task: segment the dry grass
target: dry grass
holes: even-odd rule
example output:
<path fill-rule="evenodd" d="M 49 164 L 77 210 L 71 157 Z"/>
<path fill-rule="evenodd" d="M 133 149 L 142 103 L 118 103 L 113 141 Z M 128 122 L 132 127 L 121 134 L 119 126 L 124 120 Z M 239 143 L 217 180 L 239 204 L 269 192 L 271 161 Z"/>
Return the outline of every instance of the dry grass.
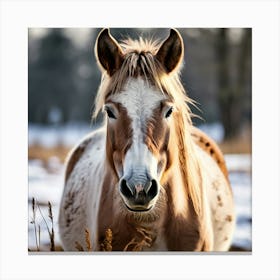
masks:
<path fill-rule="evenodd" d="M 105 237 L 104 241 L 100 244 L 100 250 L 103 251 L 112 251 L 113 247 L 112 249 L 112 244 L 113 236 L 112 231 L 111 229 L 107 229 L 105 232 Z"/>
<path fill-rule="evenodd" d="M 224 154 L 236 154 L 234 153 L 241 154 L 251 154 L 252 150 L 252 146 L 251 139 L 236 138 L 234 139 L 227 140 L 219 144 L 219 146 Z"/>
<path fill-rule="evenodd" d="M 93 251 L 91 242 L 90 237 L 90 233 L 88 229 L 85 229 L 85 238 L 86 246 L 86 250 L 83 247 L 80 243 L 81 242 L 76 241 L 75 243 L 75 247 L 78 251 Z"/>
<path fill-rule="evenodd" d="M 32 198 L 32 218 L 30 222 L 32 225 L 33 223 L 34 231 L 36 246 L 36 251 L 40 251 L 40 235 L 41 229 L 40 231 L 40 226 L 37 226 L 36 219 L 36 211 L 37 213 L 36 208 L 37 206 L 34 198 Z"/>
<path fill-rule="evenodd" d="M 57 157 L 60 161 L 62 163 L 64 162 L 66 157 L 68 153 L 71 148 L 70 147 L 66 147 L 61 145 L 52 147 L 45 147 L 38 145 L 33 145 L 28 148 L 28 159 L 39 159 L 43 161 L 43 163 L 47 164 L 48 160 L 52 157 Z"/>
<path fill-rule="evenodd" d="M 90 238 L 90 233 L 88 229 L 85 229 L 85 237 L 87 249 L 87 251 L 92 251 L 92 246 Z"/>
<path fill-rule="evenodd" d="M 252 132 L 250 127 L 244 127 L 238 136 L 235 137 L 222 142 L 219 146 L 224 154 L 231 154 L 235 153 L 242 154 L 251 154 L 252 150 Z"/>
<path fill-rule="evenodd" d="M 151 247 L 152 241 L 148 233 L 148 236 L 146 230 L 142 228 L 138 228 L 137 230 L 140 235 L 142 235 L 142 239 L 137 236 L 133 237 L 131 241 L 124 247 L 123 251 L 133 251 L 131 252 L 143 251 L 144 248 Z M 113 251 L 112 242 L 113 238 L 113 234 L 111 229 L 107 229 L 105 235 L 104 241 L 100 244 L 100 251 L 106 252 L 110 252 Z M 93 251 L 90 239 L 89 237 L 90 235 L 89 231 L 86 228 L 85 232 L 86 246 L 86 251 L 85 249 L 77 240 L 75 243 L 75 248 L 80 252 L 88 252 Z M 56 246 L 51 249 L 47 250 L 46 248 L 43 248 L 43 250 L 39 247 L 35 249 L 28 249 L 29 252 L 39 251 L 64 251 L 62 247 L 60 246 Z M 241 252 L 241 251 L 245 252 L 250 251 L 244 249 L 244 248 L 236 246 L 231 246 L 229 250 L 231 252 Z M 49 242 L 52 243 L 52 241 Z"/>
<path fill-rule="evenodd" d="M 32 217 L 30 223 L 34 225 L 34 230 L 36 246 L 35 248 L 28 248 L 28 252 L 41 251 L 64 251 L 60 246 L 55 246 L 55 237 L 53 225 L 53 221 L 52 206 L 50 202 L 48 202 L 48 212 L 49 224 L 47 221 L 39 205 L 33 197 L 32 199 Z M 123 251 L 142 251 L 144 247 L 150 247 L 152 242 L 151 233 L 143 228 L 136 228 L 138 235 L 132 238 L 132 240 L 124 247 Z M 40 242 L 40 234 L 41 232 L 40 227 L 37 223 L 37 210 L 38 210 L 46 226 L 49 236 L 49 248 L 41 247 Z M 109 227 L 105 232 L 105 236 L 104 240 L 100 244 L 100 251 L 113 251 L 113 245 L 112 247 L 113 237 L 113 232 Z M 93 251 L 92 243 L 90 239 L 90 233 L 88 229 L 85 229 L 85 240 L 86 248 L 83 247 L 79 241 L 75 241 L 75 248 L 79 251 Z"/>
<path fill-rule="evenodd" d="M 50 246 L 49 250 L 52 251 L 56 251 L 55 240 L 55 236 L 54 232 L 53 221 L 52 206 L 50 202 L 48 202 L 48 217 L 50 221 L 50 226 L 43 214 L 41 209 L 39 205 L 36 201 L 35 198 L 32 198 L 32 218 L 30 223 L 34 225 L 34 230 L 36 246 L 36 249 L 27 249 L 30 251 L 41 251 L 40 241 L 41 230 L 40 225 L 37 225 L 37 210 L 38 210 L 46 226 L 49 236 Z"/>
<path fill-rule="evenodd" d="M 146 247 L 151 247 L 152 243 L 151 232 L 150 232 L 143 228 L 136 228 L 138 235 L 138 236 L 133 237 L 131 241 L 126 245 L 123 251 L 144 251 L 142 250 Z"/>
<path fill-rule="evenodd" d="M 34 198 L 32 200 L 32 217 L 30 223 L 34 225 L 34 231 L 36 243 L 36 248 L 28 248 L 28 252 L 51 251 L 63 251 L 62 247 L 58 245 L 55 245 L 55 236 L 53 226 L 53 221 L 52 206 L 50 202 L 48 202 L 48 217 L 50 221 L 50 226 L 44 216 L 39 206 Z M 136 229 L 137 233 L 127 244 L 122 251 L 143 251 L 143 249 L 151 247 L 153 241 L 151 237 L 152 236 L 152 232 L 146 230 L 145 228 L 140 227 Z M 36 215 L 38 209 L 45 223 L 49 234 L 49 246 L 47 249 L 45 246 L 41 247 L 40 242 L 40 227 L 38 224 L 37 226 Z M 104 240 L 100 244 L 100 251 L 106 251 L 108 252 L 113 251 L 113 232 L 109 227 L 105 232 L 105 236 Z M 75 247 L 77 251 L 84 252 L 88 252 L 93 251 L 92 243 L 90 239 L 90 232 L 86 228 L 84 232 L 86 248 L 81 245 L 79 241 L 75 241 Z M 232 246 L 229 251 L 247 251 L 240 247 Z"/>

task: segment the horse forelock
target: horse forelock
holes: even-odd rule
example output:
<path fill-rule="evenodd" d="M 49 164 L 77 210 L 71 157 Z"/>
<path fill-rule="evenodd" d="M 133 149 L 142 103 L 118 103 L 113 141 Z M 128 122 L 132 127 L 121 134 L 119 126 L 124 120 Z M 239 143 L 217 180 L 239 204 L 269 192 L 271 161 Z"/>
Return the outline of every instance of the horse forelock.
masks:
<path fill-rule="evenodd" d="M 169 74 L 166 73 L 163 67 L 156 58 L 155 55 L 161 45 L 157 42 L 159 41 L 145 40 L 141 38 L 137 40 L 128 39 L 121 44 L 124 55 L 124 60 L 119 70 L 117 70 L 113 76 L 109 76 L 106 72 L 103 73 L 100 86 L 97 94 L 93 116 L 96 117 L 101 110 L 107 98 L 113 95 L 120 93 L 124 88 L 130 78 L 134 78 L 141 77 L 151 85 L 156 87 L 162 94 L 167 96 L 172 99 L 177 103 L 184 103 L 186 111 L 190 114 L 188 103 L 194 103 L 185 93 L 185 90 L 180 81 L 180 67 L 173 72 Z"/>

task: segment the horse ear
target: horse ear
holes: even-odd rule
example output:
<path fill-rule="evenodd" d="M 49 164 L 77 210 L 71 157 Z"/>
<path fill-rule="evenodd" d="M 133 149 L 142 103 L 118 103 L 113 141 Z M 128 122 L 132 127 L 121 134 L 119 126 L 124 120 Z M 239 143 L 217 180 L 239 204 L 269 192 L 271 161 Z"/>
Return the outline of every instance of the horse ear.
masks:
<path fill-rule="evenodd" d="M 111 76 L 121 67 L 123 60 L 123 53 L 120 46 L 119 45 L 115 39 L 111 36 L 108 28 L 106 28 L 101 31 L 98 36 L 95 47 L 95 51 L 96 57 L 103 69 L 107 71 L 110 77 Z"/>
<path fill-rule="evenodd" d="M 183 40 L 181 36 L 177 30 L 171 28 L 170 32 L 169 37 L 163 42 L 158 51 L 156 55 L 157 60 L 163 65 L 167 73 L 169 73 L 179 66 L 181 61 L 183 57 L 183 48 L 184 50 Z"/>

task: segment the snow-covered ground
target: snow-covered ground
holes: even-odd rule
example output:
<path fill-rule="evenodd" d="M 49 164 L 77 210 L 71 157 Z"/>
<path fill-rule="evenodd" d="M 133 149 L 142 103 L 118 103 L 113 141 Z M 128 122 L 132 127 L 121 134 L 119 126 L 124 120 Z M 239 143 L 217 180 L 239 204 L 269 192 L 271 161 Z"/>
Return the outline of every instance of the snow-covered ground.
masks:
<path fill-rule="evenodd" d="M 58 224 L 57 226 L 58 210 L 63 188 L 63 176 L 64 168 L 55 157 L 50 159 L 46 167 L 40 160 L 30 160 L 29 165 L 29 248 L 35 248 L 36 244 L 35 242 L 34 225 L 30 223 L 32 219 L 32 206 L 31 201 L 33 197 L 40 203 L 40 208 L 49 226 L 50 226 L 50 221 L 48 217 L 48 209 L 47 204 L 49 200 L 53 207 L 55 240 L 59 245 Z M 237 222 L 233 240 L 233 245 L 237 246 L 250 251 L 252 247 L 251 240 L 251 227 L 252 223 L 251 206 L 251 155 L 244 155 L 232 154 L 225 156 L 228 169 L 236 206 Z M 76 124 L 78 125 L 72 126 L 57 129 L 57 127 L 45 129 L 41 127 L 29 126 L 29 145 L 35 144 L 40 144 L 44 146 L 52 146 L 57 144 L 61 144 L 71 146 L 85 134 L 92 129 L 88 126 Z M 49 245 L 49 239 L 47 229 L 44 221 L 38 210 L 36 213 L 36 222 L 41 228 L 41 246 Z M 214 131 L 211 136 L 220 135 L 220 133 Z"/>
<path fill-rule="evenodd" d="M 252 220 L 251 203 L 252 199 L 251 186 L 251 155 L 241 155 L 235 154 L 233 155 L 225 155 L 226 162 L 229 170 L 229 176 L 231 184 L 233 191 L 236 210 L 237 223 L 233 239 L 233 245 L 243 248 L 247 250 L 251 250 L 252 246 L 252 239 L 251 234 Z"/>
<path fill-rule="evenodd" d="M 74 146 L 83 136 L 92 131 L 94 127 L 94 122 L 92 125 L 81 123 L 75 122 L 77 123 L 72 123 L 65 125 L 61 125 L 45 126 L 33 124 L 29 124 L 28 131 L 28 142 L 29 146 L 36 144 L 45 147 L 52 147 L 57 145 L 68 146 Z"/>

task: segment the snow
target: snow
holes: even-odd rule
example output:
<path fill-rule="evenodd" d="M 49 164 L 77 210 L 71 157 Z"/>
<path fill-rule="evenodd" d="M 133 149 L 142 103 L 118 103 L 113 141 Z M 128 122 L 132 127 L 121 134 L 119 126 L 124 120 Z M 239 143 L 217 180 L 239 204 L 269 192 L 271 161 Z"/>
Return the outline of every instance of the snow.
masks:
<path fill-rule="evenodd" d="M 233 244 L 237 246 L 251 250 L 252 247 L 251 240 L 252 212 L 251 211 L 251 200 L 252 196 L 251 191 L 251 174 L 247 172 L 234 171 L 230 171 L 229 177 L 233 191 L 234 197 L 236 214 L 237 218 L 237 223 L 236 228 L 234 233 Z M 236 162 L 238 157 L 241 165 L 248 159 L 248 155 L 235 155 L 235 160 Z M 233 157 L 227 157 L 226 160 L 230 167 L 231 164 L 230 159 Z"/>
<path fill-rule="evenodd" d="M 232 171 L 250 172 L 251 168 L 251 155 L 247 154 L 248 155 L 243 155 L 242 158 L 237 154 L 228 154 L 224 156 L 227 164 L 227 168 Z"/>
<path fill-rule="evenodd" d="M 81 136 L 85 135 L 93 130 L 93 126 L 87 124 L 81 123 L 71 123 L 66 125 L 60 125 L 46 126 L 34 124 L 29 124 L 28 131 L 28 140 L 29 146 L 35 145 L 40 145 L 44 147 L 53 147 L 59 145 L 67 146 L 66 147 L 75 145 L 81 138 Z"/>
<path fill-rule="evenodd" d="M 55 241 L 59 243 L 58 224 L 57 222 L 59 209 L 59 205 L 62 194 L 63 188 L 63 167 L 58 160 L 54 160 L 54 158 L 51 158 L 48 164 L 48 168 L 51 172 L 47 171 L 40 160 L 29 160 L 29 192 L 28 194 L 29 198 L 29 248 L 35 248 L 36 244 L 34 232 L 34 225 L 30 223 L 33 217 L 32 204 L 32 198 L 35 198 L 36 202 L 38 203 L 42 213 L 48 224 L 50 229 L 51 223 L 48 217 L 48 202 L 51 202 L 54 219 L 54 223 Z M 41 214 L 37 208 L 36 215 L 36 222 L 41 228 L 41 245 L 48 245 L 49 239 L 47 228 Z"/>

